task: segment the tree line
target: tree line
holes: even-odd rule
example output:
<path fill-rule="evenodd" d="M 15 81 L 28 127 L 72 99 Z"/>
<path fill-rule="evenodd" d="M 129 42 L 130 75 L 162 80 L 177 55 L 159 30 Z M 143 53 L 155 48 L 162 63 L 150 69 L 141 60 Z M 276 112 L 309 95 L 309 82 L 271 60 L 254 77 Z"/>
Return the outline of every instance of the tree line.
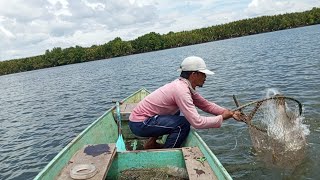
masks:
<path fill-rule="evenodd" d="M 124 41 L 119 37 L 117 37 L 113 40 L 101 45 L 93 45 L 90 47 L 86 47 L 76 46 L 63 49 L 59 47 L 56 47 L 51 50 L 46 50 L 43 55 L 10 60 L 0 62 L 0 75 L 15 73 L 39 69 L 58 66 L 91 61 L 129 55 L 134 54 L 160 50 L 179 47 L 220 40 L 237 37 L 250 35 L 281 30 L 311 25 L 320 24 L 320 8 L 314 7 L 312 10 L 301 12 L 269 16 L 263 16 L 249 19 L 245 19 L 228 23 L 189 31 L 175 32 L 171 32 L 161 35 L 159 33 L 151 32 L 130 41 Z"/>

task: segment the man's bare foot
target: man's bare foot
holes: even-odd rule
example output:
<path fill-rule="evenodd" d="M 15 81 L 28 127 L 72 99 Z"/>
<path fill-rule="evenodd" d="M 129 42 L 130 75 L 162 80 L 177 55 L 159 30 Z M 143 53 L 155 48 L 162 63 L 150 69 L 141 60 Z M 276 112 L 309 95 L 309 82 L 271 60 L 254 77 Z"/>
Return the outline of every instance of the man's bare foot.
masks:
<path fill-rule="evenodd" d="M 145 142 L 144 147 L 144 149 L 161 149 L 163 145 L 156 142 L 156 139 L 157 141 L 158 137 L 151 137 Z"/>

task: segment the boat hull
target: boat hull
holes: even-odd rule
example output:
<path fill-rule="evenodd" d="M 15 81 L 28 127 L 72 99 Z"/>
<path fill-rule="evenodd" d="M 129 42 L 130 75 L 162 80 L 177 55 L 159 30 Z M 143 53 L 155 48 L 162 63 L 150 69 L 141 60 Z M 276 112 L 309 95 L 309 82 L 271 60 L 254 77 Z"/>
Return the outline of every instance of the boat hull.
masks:
<path fill-rule="evenodd" d="M 76 152 L 88 144 L 105 144 L 116 143 L 118 136 L 118 128 L 114 114 L 115 106 L 113 106 L 75 138 L 52 159 L 49 163 L 34 179 L 55 179 L 61 171 L 69 162 L 69 161 Z M 161 168 L 169 166 L 172 166 L 185 168 L 186 166 L 181 148 L 175 149 L 145 150 L 136 150 L 124 152 L 117 152 L 113 160 L 110 168 L 107 174 L 107 179 L 118 179 L 120 172 L 132 168 Z M 203 154 L 209 164 L 217 179 L 232 179 L 220 162 L 210 149 L 193 128 L 191 130 L 186 140 L 183 144 L 183 147 L 198 147 Z M 137 103 L 149 94 L 147 90 L 142 88 L 120 102 L 127 103 Z M 123 137 L 127 140 L 132 139 L 135 137 L 128 128 L 128 121 L 123 121 L 122 127 Z M 143 140 L 139 140 L 137 142 L 143 142 Z"/>

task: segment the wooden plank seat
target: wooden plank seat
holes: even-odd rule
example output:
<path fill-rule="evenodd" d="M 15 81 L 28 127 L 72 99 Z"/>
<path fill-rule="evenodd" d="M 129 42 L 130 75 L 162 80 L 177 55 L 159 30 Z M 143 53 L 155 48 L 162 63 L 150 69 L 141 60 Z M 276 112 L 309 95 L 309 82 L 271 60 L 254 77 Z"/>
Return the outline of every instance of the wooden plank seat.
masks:
<path fill-rule="evenodd" d="M 203 153 L 202 153 L 198 147 L 183 147 L 182 150 L 185 161 L 186 166 L 188 174 L 190 180 L 216 180 L 217 178 L 210 166 L 204 157 Z"/>
<path fill-rule="evenodd" d="M 130 129 L 128 125 L 129 119 L 129 117 L 132 111 L 137 105 L 139 103 L 124 103 L 120 104 L 120 111 L 122 123 L 122 134 L 125 139 L 126 142 L 137 140 L 138 140 L 142 141 L 138 143 L 142 144 L 140 143 L 144 144 L 147 139 L 149 139 L 149 137 L 140 137 L 133 134 Z M 160 143 L 164 144 L 165 141 L 167 136 L 160 136 L 158 140 Z M 115 119 L 116 121 L 117 119 L 117 115 L 115 110 L 114 109 L 113 115 Z M 143 145 L 139 145 L 139 148 L 137 149 L 141 149 Z M 127 147 L 129 151 L 130 150 L 134 150 L 129 147 Z"/>
<path fill-rule="evenodd" d="M 110 144 L 103 144 L 87 145 L 81 149 L 76 152 L 72 157 L 68 163 L 62 170 L 58 176 L 54 179 L 61 180 L 65 180 L 82 179 L 82 177 L 87 177 L 83 179 L 97 180 L 101 180 L 105 179 L 108 171 L 112 163 L 114 157 L 116 153 L 116 147 L 114 143 Z"/>
<path fill-rule="evenodd" d="M 125 140 L 134 139 L 148 139 L 145 137 L 140 137 L 133 134 L 130 129 L 128 124 L 129 122 L 129 117 L 131 113 L 134 108 L 138 103 L 123 103 L 121 104 L 120 105 L 120 111 L 122 123 L 122 134 L 125 139 Z M 117 121 L 117 117 L 116 110 L 115 111 L 114 109 L 113 114 L 115 121 Z"/>
<path fill-rule="evenodd" d="M 136 107 L 137 103 L 124 103 L 120 105 L 120 109 L 121 117 L 123 121 L 128 121 L 129 119 L 129 117 L 133 109 Z M 116 113 L 115 116 L 113 117 L 116 117 Z"/>

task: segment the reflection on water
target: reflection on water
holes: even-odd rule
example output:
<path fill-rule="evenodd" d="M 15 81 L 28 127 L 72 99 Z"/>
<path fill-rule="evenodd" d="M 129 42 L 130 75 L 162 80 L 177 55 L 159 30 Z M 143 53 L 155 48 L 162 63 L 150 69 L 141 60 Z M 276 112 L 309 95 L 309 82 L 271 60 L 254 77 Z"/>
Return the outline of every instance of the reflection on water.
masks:
<path fill-rule="evenodd" d="M 142 87 L 146 88 L 151 91 L 177 78 L 178 74 L 176 70 L 184 57 L 195 55 L 205 58 L 208 68 L 215 70 L 215 75 L 208 77 L 203 88 L 198 89 L 204 97 L 232 110 L 235 106 L 232 99 L 232 93 L 244 102 L 248 102 L 253 99 L 260 99 L 263 91 L 271 87 L 278 88 L 283 94 L 294 97 L 304 104 L 304 123 L 309 125 L 310 133 L 307 137 L 308 144 L 304 154 L 308 160 L 299 165 L 299 169 L 292 174 L 279 169 L 275 170 L 266 166 L 260 161 L 259 156 L 253 156 L 251 152 L 252 142 L 246 124 L 228 120 L 218 129 L 199 130 L 200 134 L 234 179 L 282 179 L 286 178 L 307 179 L 320 179 L 318 171 L 320 167 L 320 148 L 319 139 L 320 115 L 319 111 L 320 103 L 319 87 L 320 77 L 319 70 L 320 66 L 319 61 L 320 34 L 319 25 L 220 41 L 173 49 L 85 63 L 71 65 L 15 74 L 0 77 L 0 172 L 0 179 L 31 179 L 64 147 L 79 133 L 112 106 L 112 100 L 119 100 L 129 95 Z M 278 156 L 269 159 L 277 160 Z"/>

